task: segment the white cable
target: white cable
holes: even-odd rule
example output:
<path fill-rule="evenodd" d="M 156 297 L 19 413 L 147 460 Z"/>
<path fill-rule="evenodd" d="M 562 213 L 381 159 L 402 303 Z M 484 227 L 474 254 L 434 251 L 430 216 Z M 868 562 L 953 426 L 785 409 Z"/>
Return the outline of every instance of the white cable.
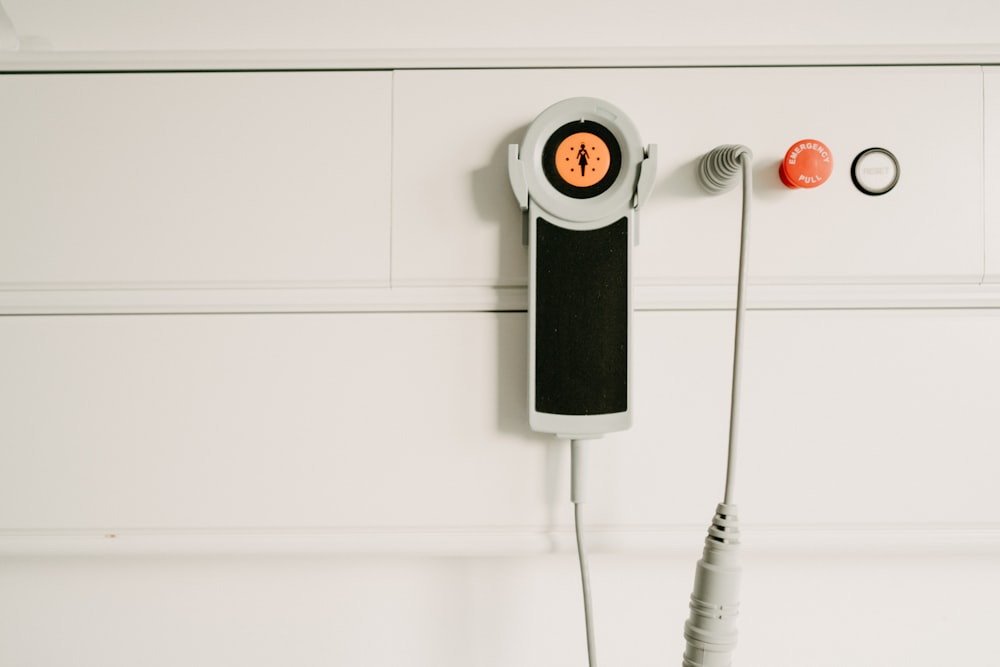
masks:
<path fill-rule="evenodd" d="M 689 617 L 684 629 L 686 648 L 683 658 L 683 667 L 729 667 L 737 638 L 736 621 L 739 610 L 739 593 L 741 570 L 739 559 L 739 526 L 736 507 L 733 503 L 740 412 L 745 284 L 748 234 L 752 188 L 751 151 L 744 146 L 729 145 L 718 147 L 704 156 L 698 164 L 699 180 L 705 190 L 714 194 L 734 188 L 736 171 L 743 170 L 743 197 L 737 294 L 727 467 L 724 500 L 717 508 L 706 538 L 702 558 L 697 564 Z"/>
<path fill-rule="evenodd" d="M 723 502 L 730 505 L 733 501 L 742 390 L 743 325 L 745 320 L 745 296 L 750 205 L 752 190 L 752 171 L 751 167 L 752 153 L 744 147 L 734 147 L 741 150 L 737 151 L 742 170 L 743 180 L 739 265 L 738 271 L 732 380 L 726 482 Z"/>
<path fill-rule="evenodd" d="M 718 194 L 732 189 L 736 183 L 735 175 L 742 170 L 743 189 L 735 323 L 727 465 L 724 503 L 729 505 L 733 501 L 741 403 L 743 334 L 743 325 L 745 318 L 745 295 L 750 205 L 752 190 L 752 153 L 747 147 L 740 145 L 724 145 L 716 148 L 703 156 L 698 165 L 698 179 L 704 190 L 712 194 Z"/>
<path fill-rule="evenodd" d="M 582 515 L 581 506 L 586 498 L 584 454 L 584 449 L 583 441 L 574 439 L 571 443 L 571 497 L 574 507 L 574 523 L 578 557 L 580 567 L 584 609 L 588 660 L 589 667 L 596 667 L 597 663 L 596 654 L 595 635 L 593 625 L 589 572 L 582 530 Z"/>

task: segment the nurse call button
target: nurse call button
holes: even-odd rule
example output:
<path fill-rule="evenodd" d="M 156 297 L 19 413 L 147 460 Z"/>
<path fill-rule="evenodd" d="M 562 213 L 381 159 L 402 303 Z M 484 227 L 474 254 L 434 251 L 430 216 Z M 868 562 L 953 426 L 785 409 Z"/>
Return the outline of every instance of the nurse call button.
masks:
<path fill-rule="evenodd" d="M 556 149 L 555 160 L 556 170 L 564 182 L 579 187 L 588 187 L 602 180 L 607 173 L 610 163 L 610 152 L 605 142 L 598 136 L 589 132 L 577 132 L 564 139 Z"/>
<path fill-rule="evenodd" d="M 557 129 L 545 143 L 542 156 L 543 169 L 548 182 L 561 193 L 572 198 L 583 199 L 594 197 L 608 190 L 614 183 L 620 173 L 622 160 L 621 149 L 614 135 L 604 126 L 594 121 L 582 120 L 568 123 Z"/>

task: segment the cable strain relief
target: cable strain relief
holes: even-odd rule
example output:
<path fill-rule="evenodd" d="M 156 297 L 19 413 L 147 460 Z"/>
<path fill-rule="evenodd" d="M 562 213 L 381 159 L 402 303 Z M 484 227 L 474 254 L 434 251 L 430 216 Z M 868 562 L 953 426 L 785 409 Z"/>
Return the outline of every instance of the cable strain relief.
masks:
<path fill-rule="evenodd" d="M 738 545 L 740 541 L 740 533 L 738 513 L 738 509 L 735 504 L 719 503 L 706 537 L 706 545 L 708 540 L 727 545 Z"/>
<path fill-rule="evenodd" d="M 586 475 L 587 463 L 587 447 L 583 438 L 573 438 L 570 443 L 571 471 L 571 500 L 574 505 L 578 505 L 587 501 L 588 494 L 587 473 Z"/>
<path fill-rule="evenodd" d="M 739 594 L 741 575 L 739 552 L 739 533 L 737 509 L 733 504 L 722 503 L 718 505 L 706 538 L 702 558 L 697 562 L 694 585 L 689 604 L 689 617 L 683 629 L 686 645 L 683 667 L 728 667 L 731 663 L 731 655 L 737 644 L 737 621 L 739 613 Z"/>
<path fill-rule="evenodd" d="M 745 155 L 748 160 L 752 160 L 752 152 L 747 146 L 736 144 L 718 146 L 702 156 L 698 164 L 698 180 L 703 189 L 710 194 L 720 194 L 733 188 L 737 182 L 736 177 L 742 166 L 741 159 Z"/>

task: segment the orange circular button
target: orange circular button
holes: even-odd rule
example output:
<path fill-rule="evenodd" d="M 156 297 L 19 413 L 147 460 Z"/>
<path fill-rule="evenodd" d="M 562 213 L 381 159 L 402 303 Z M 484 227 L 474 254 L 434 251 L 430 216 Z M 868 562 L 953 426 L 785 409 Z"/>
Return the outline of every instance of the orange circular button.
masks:
<path fill-rule="evenodd" d="M 831 150 L 824 144 L 814 139 L 805 139 L 797 142 L 788 149 L 779 169 L 779 175 L 783 183 L 790 188 L 814 188 L 826 182 L 832 173 L 833 163 Z"/>
<path fill-rule="evenodd" d="M 556 150 L 555 163 L 557 173 L 567 183 L 577 187 L 588 187 L 601 181 L 608 172 L 611 162 L 610 150 L 605 142 L 598 136 L 590 132 L 583 131 L 572 134 L 562 140 Z"/>

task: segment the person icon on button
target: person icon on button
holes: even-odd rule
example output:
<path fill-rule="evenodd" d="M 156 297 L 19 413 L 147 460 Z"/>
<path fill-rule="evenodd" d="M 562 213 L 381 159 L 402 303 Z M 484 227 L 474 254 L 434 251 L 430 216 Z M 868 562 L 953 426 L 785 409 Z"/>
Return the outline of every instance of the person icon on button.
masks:
<path fill-rule="evenodd" d="M 586 167 L 588 163 L 589 153 L 587 152 L 585 143 L 581 143 L 580 148 L 577 156 L 579 165 L 581 169 L 581 176 L 584 176 L 586 171 Z"/>

